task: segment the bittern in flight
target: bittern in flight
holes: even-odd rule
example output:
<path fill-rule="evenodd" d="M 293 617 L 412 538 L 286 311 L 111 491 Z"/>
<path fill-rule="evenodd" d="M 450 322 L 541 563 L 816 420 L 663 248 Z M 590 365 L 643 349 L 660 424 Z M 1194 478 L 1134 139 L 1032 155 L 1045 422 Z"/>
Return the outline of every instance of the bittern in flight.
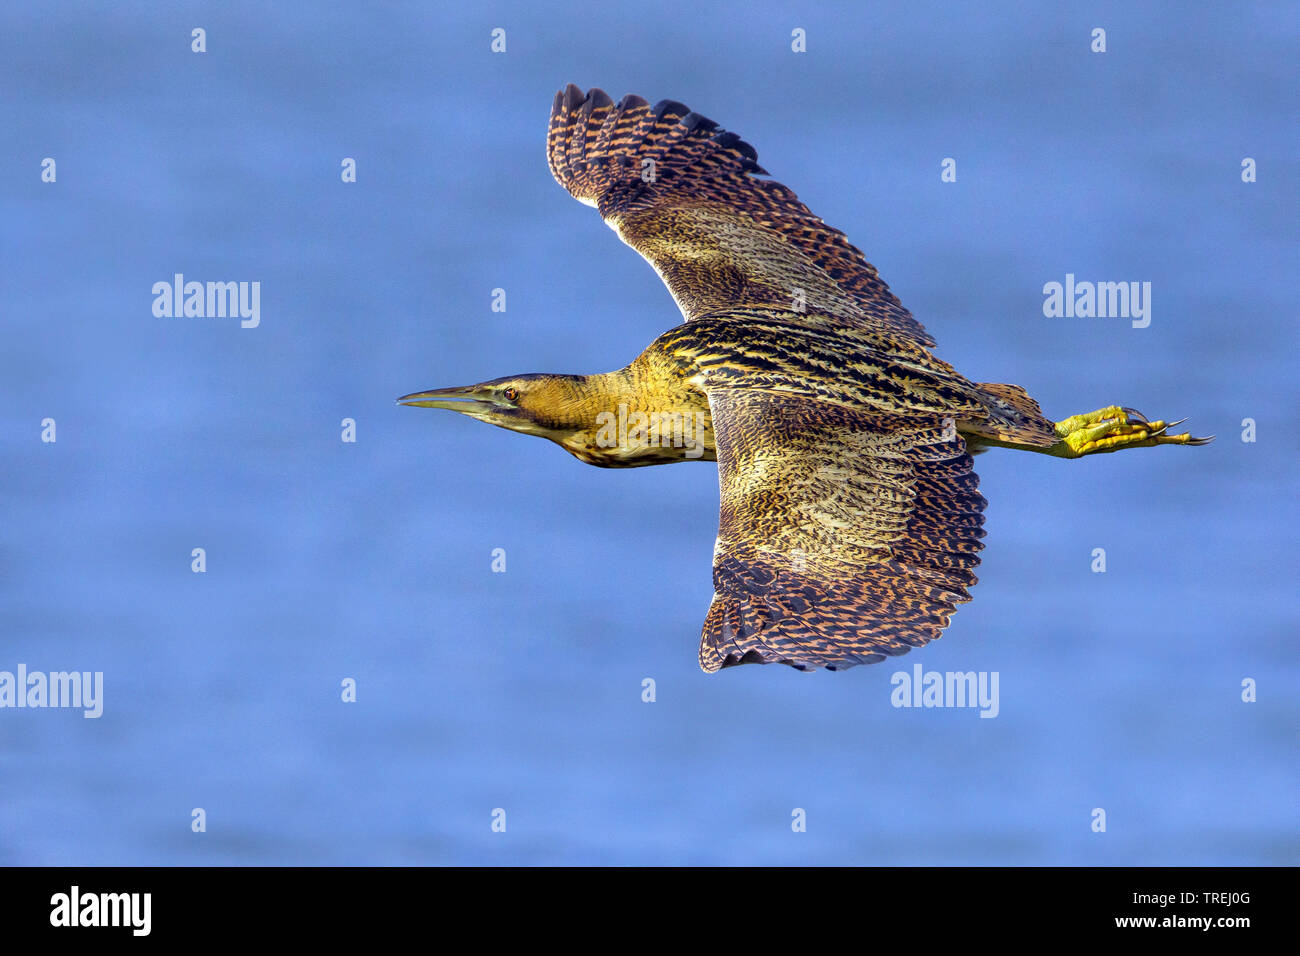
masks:
<path fill-rule="evenodd" d="M 936 639 L 975 583 L 985 504 L 970 455 L 992 445 L 1069 458 L 1163 444 L 1203 444 L 1131 409 L 1113 406 L 1053 423 L 1019 385 L 972 383 L 930 352 L 935 343 L 842 232 L 828 226 L 759 166 L 752 146 L 679 103 L 628 96 L 615 104 L 601 89 L 584 94 L 572 84 L 555 96 L 548 136 L 549 167 L 559 184 L 591 207 L 663 277 L 685 319 L 623 369 L 596 375 L 529 374 L 406 395 L 402 404 L 454 410 L 490 424 L 550 439 L 584 462 L 604 467 L 632 467 L 695 459 L 718 461 L 721 518 L 713 559 L 714 594 L 703 628 L 698 661 L 706 672 L 741 663 L 784 663 L 800 669 L 837 669 L 880 661 Z"/>

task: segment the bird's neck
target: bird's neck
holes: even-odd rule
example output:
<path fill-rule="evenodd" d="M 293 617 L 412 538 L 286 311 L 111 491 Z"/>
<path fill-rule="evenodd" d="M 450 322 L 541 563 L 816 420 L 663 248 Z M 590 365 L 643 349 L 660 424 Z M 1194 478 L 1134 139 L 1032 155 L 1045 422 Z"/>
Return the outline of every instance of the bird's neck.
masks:
<path fill-rule="evenodd" d="M 630 366 L 614 371 L 586 376 L 582 377 L 579 387 L 583 395 L 584 405 L 590 408 L 593 413 L 616 410 L 620 404 L 633 408 L 648 395 L 642 377 Z"/>
<path fill-rule="evenodd" d="M 707 397 L 671 370 L 635 363 L 623 369 L 596 375 L 576 377 L 572 384 L 571 416 L 584 425 L 562 444 L 583 461 L 607 467 L 631 467 L 694 459 L 714 460 L 714 447 Z"/>
<path fill-rule="evenodd" d="M 672 412 L 684 413 L 702 411 L 708 413 L 707 397 L 683 377 L 679 369 L 661 362 L 647 361 L 644 356 L 628 366 L 615 371 L 583 377 L 579 387 L 584 396 L 584 404 L 596 411 L 617 412 L 621 405 L 630 411 L 649 414 Z"/>

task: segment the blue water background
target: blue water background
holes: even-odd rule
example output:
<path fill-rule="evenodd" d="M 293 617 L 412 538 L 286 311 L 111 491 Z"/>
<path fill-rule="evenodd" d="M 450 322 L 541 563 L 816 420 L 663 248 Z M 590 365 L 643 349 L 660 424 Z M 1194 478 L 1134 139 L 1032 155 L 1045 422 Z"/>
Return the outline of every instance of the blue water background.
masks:
<path fill-rule="evenodd" d="M 106 712 L 0 710 L 0 864 L 690 863 L 1284 864 L 1298 861 L 1297 508 L 1297 7 L 1283 4 L 786 4 L 739 4 L 4 4 L 0 9 L 0 442 L 0 668 L 103 671 Z M 977 381 L 1023 383 L 1055 418 L 1118 402 L 1220 437 L 1206 449 L 1160 448 L 1074 462 L 996 450 L 976 460 L 989 506 L 980 584 L 941 641 L 896 662 L 834 675 L 745 666 L 707 677 L 695 663 L 716 525 L 716 468 L 706 463 L 615 472 L 586 467 L 551 445 L 442 413 L 393 406 L 403 392 L 529 371 L 597 372 L 622 366 L 679 316 L 654 272 L 550 179 L 542 148 L 552 92 L 568 82 L 683 101 L 755 143 L 763 166 L 856 243 L 939 342 L 938 354 Z M 999 672 L 1001 714 L 892 708 L 890 674 L 914 666 Z M 262 324 L 153 316 L 151 286 L 179 272 L 194 280 L 259 280 Z M 1042 285 L 1065 278 L 1152 282 L 1152 322 L 1044 318 Z M 341 158 L 357 159 L 358 182 L 340 182 Z M 207 53 L 190 52 L 191 28 L 207 29 Z M 958 182 L 940 183 L 942 158 L 957 159 Z M 490 53 L 491 28 L 506 29 L 507 53 Z M 1089 51 L 1092 28 L 1107 29 L 1107 53 Z M 57 183 L 40 182 L 42 158 L 57 159 Z M 793 28 L 807 30 L 807 54 L 790 52 Z M 40 442 L 42 419 L 57 420 L 57 443 Z M 1257 160 L 1258 182 L 1241 182 L 1242 158 Z M 207 549 L 207 573 L 190 571 L 194 547 Z M 508 572 L 491 573 L 492 549 L 505 548 Z M 342 419 L 356 419 L 357 442 L 340 442 Z M 346 677 L 358 681 L 357 703 L 339 700 Z M 507 289 L 507 312 L 491 311 L 492 289 Z M 1107 810 L 1106 833 L 1091 832 L 1093 808 Z M 206 810 L 207 832 L 191 832 L 193 808 Z M 493 809 L 506 809 L 507 832 L 491 832 Z M 1241 702 L 1244 679 L 1257 681 L 1258 702 Z"/>

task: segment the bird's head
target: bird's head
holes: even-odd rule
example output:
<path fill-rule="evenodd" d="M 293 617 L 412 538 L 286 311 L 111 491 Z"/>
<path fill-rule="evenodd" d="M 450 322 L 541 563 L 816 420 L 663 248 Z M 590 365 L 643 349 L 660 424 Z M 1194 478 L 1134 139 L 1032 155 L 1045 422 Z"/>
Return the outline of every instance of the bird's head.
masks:
<path fill-rule="evenodd" d="M 644 410 L 644 396 L 638 395 L 630 368 L 596 375 L 529 374 L 501 378 L 470 386 L 435 389 L 402 396 L 397 403 L 408 406 L 449 409 L 499 427 L 552 440 L 583 462 L 601 467 L 624 468 L 687 460 L 715 460 L 708 417 L 693 405 Z"/>
<path fill-rule="evenodd" d="M 550 439 L 576 454 L 575 445 L 584 445 L 595 424 L 594 396 L 584 375 L 527 374 L 496 379 L 470 386 L 443 388 L 409 394 L 398 399 L 399 404 L 416 407 L 448 409 L 478 420 L 514 431 Z"/>

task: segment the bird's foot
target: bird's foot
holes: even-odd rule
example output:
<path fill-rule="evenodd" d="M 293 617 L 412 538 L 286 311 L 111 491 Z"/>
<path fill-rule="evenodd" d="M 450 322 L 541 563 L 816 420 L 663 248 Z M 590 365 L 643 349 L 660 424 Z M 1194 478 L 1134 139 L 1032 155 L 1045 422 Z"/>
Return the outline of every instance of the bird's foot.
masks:
<path fill-rule="evenodd" d="M 1060 440 L 1054 451 L 1062 457 L 1075 458 L 1090 454 L 1112 452 L 1125 448 L 1153 446 L 1163 444 L 1200 445 L 1208 443 L 1214 436 L 1195 438 L 1187 433 L 1170 435 L 1167 431 L 1182 422 L 1149 421 L 1142 414 L 1131 408 L 1111 406 L 1093 412 L 1069 417 L 1056 424 L 1056 434 Z"/>

